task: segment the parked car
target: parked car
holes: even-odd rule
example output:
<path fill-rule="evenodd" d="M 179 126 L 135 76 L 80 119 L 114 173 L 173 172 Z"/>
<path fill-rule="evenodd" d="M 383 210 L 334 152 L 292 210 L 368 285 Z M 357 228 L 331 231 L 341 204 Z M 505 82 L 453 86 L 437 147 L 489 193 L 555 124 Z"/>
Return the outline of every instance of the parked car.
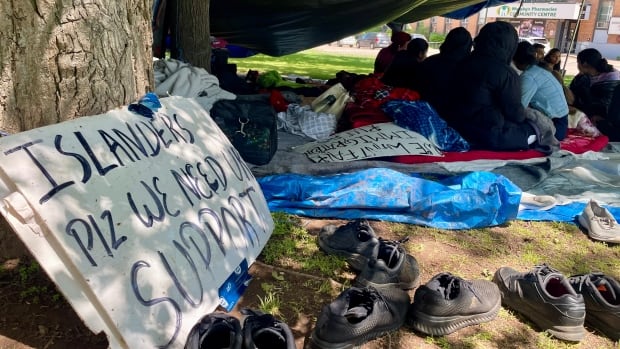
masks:
<path fill-rule="evenodd" d="M 545 46 L 545 53 L 546 53 L 551 49 L 549 41 L 544 37 L 519 37 L 519 41 L 526 41 L 532 44 L 536 44 L 537 43 L 541 44 Z"/>
<path fill-rule="evenodd" d="M 389 35 L 385 33 L 381 32 L 370 32 L 359 35 L 357 39 L 356 46 L 358 48 L 365 47 L 369 47 L 370 49 L 379 48 L 383 48 L 389 46 L 391 43 Z"/>
<path fill-rule="evenodd" d="M 356 43 L 357 41 L 355 36 L 348 36 L 346 37 L 341 39 L 337 41 L 331 43 L 328 45 L 332 45 L 336 46 L 341 47 L 345 46 L 352 47 L 356 46 Z"/>

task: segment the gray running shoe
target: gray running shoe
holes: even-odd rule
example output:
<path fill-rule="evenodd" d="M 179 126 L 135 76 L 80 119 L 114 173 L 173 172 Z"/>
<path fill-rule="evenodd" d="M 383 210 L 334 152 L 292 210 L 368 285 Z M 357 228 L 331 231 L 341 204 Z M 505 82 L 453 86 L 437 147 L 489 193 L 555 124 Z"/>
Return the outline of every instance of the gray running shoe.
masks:
<path fill-rule="evenodd" d="M 563 340 L 577 342 L 584 338 L 585 332 L 584 323 L 586 314 L 586 310 L 583 296 L 576 293 L 564 274 L 544 264 L 535 267 L 530 271 L 521 273 L 509 267 L 502 267 L 495 272 L 493 279 L 502 294 L 502 303 L 530 320 L 543 330 L 548 332 L 555 337 Z"/>
<path fill-rule="evenodd" d="M 490 281 L 484 280 L 474 280 L 468 281 L 448 273 L 441 273 L 436 275 L 426 284 L 419 287 L 416 291 L 408 314 L 409 324 L 416 330 L 434 336 L 441 336 L 449 334 L 465 327 L 491 321 L 496 317 L 501 307 L 501 295 L 497 285 Z"/>
<path fill-rule="evenodd" d="M 607 276 L 602 273 L 589 273 L 589 274 L 571 276 L 568 280 L 576 292 L 583 295 L 586 307 L 586 324 L 602 333 L 613 340 L 620 341 L 620 283 L 611 277 Z"/>
<path fill-rule="evenodd" d="M 372 255 L 372 251 L 379 242 L 372 228 L 366 219 L 358 219 L 341 226 L 331 225 L 324 226 L 319 233 L 318 241 L 319 247 L 327 253 L 347 258 L 347 261 L 353 270 L 360 271 L 368 262 L 368 258 Z"/>
<path fill-rule="evenodd" d="M 419 285 L 419 268 L 417 260 L 412 256 L 406 253 L 401 244 L 407 241 L 408 238 L 398 241 L 384 240 L 380 238 L 378 246 L 376 246 L 367 264 L 355 279 L 354 284 L 360 286 L 372 286 L 377 288 L 396 287 L 405 290 L 413 289 Z"/>
<path fill-rule="evenodd" d="M 606 209 L 593 200 L 590 200 L 578 218 L 579 223 L 588 231 L 588 235 L 594 240 L 602 241 L 610 243 L 620 243 L 620 226 L 611 213 Z"/>
<path fill-rule="evenodd" d="M 404 322 L 410 298 L 406 291 L 396 288 L 392 288 L 379 291 L 372 287 L 359 288 L 351 287 L 344 291 L 332 302 L 328 305 L 324 306 L 318 318 L 310 339 L 310 346 L 314 349 L 349 349 L 361 345 L 370 340 L 400 328 Z"/>

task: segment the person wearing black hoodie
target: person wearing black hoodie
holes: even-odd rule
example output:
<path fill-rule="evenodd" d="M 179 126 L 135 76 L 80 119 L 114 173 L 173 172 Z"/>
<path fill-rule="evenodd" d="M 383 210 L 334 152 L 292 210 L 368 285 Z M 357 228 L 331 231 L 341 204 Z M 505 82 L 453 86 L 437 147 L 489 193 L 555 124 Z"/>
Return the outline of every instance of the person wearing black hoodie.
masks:
<path fill-rule="evenodd" d="M 488 23 L 484 26 L 474 40 L 474 48 L 471 54 L 458 64 L 443 102 L 447 107 L 440 115 L 469 142 L 472 149 L 480 149 L 500 151 L 511 151 L 527 149 L 536 141 L 536 131 L 527 120 L 525 111 L 521 101 L 521 91 L 519 77 L 516 71 L 510 64 L 518 44 L 518 36 L 516 30 L 510 23 L 500 21 Z"/>
<path fill-rule="evenodd" d="M 447 35 L 444 41 L 439 48 L 439 53 L 430 56 L 421 62 L 418 79 L 416 82 L 416 89 L 421 93 L 421 98 L 429 103 L 438 113 L 441 117 L 446 106 L 450 101 L 446 99 L 446 90 L 455 73 L 458 63 L 470 55 L 473 42 L 472 37 L 468 30 L 463 27 L 458 27 L 451 30 Z"/>

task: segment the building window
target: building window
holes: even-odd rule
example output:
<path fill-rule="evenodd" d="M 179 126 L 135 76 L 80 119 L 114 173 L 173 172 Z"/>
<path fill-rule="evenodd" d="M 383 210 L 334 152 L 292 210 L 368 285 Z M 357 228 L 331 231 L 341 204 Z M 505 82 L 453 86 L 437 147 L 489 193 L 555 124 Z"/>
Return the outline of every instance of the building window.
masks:
<path fill-rule="evenodd" d="M 463 27 L 467 27 L 468 23 L 468 18 L 464 18 L 466 19 L 462 19 L 460 25 Z"/>
<path fill-rule="evenodd" d="M 599 12 L 598 10 L 596 25 L 596 29 L 608 29 L 610 21 L 612 16 L 613 6 L 613 0 L 604 0 L 600 2 Z"/>

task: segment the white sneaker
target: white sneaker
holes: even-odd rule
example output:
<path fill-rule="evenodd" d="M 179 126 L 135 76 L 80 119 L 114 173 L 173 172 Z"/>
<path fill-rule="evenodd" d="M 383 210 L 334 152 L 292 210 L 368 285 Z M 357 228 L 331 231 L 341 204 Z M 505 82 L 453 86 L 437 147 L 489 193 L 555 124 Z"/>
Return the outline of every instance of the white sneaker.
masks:
<path fill-rule="evenodd" d="M 588 234 L 592 239 L 607 242 L 616 243 L 620 243 L 620 226 L 611 213 L 606 208 L 602 207 L 593 200 L 590 200 L 584 209 L 584 211 L 578 216 L 578 220 L 581 225 L 588 230 Z"/>
<path fill-rule="evenodd" d="M 545 195 L 534 195 L 529 193 L 523 192 L 521 198 L 520 203 L 519 210 L 523 209 L 536 210 L 548 210 L 556 206 L 557 202 L 553 196 Z"/>

